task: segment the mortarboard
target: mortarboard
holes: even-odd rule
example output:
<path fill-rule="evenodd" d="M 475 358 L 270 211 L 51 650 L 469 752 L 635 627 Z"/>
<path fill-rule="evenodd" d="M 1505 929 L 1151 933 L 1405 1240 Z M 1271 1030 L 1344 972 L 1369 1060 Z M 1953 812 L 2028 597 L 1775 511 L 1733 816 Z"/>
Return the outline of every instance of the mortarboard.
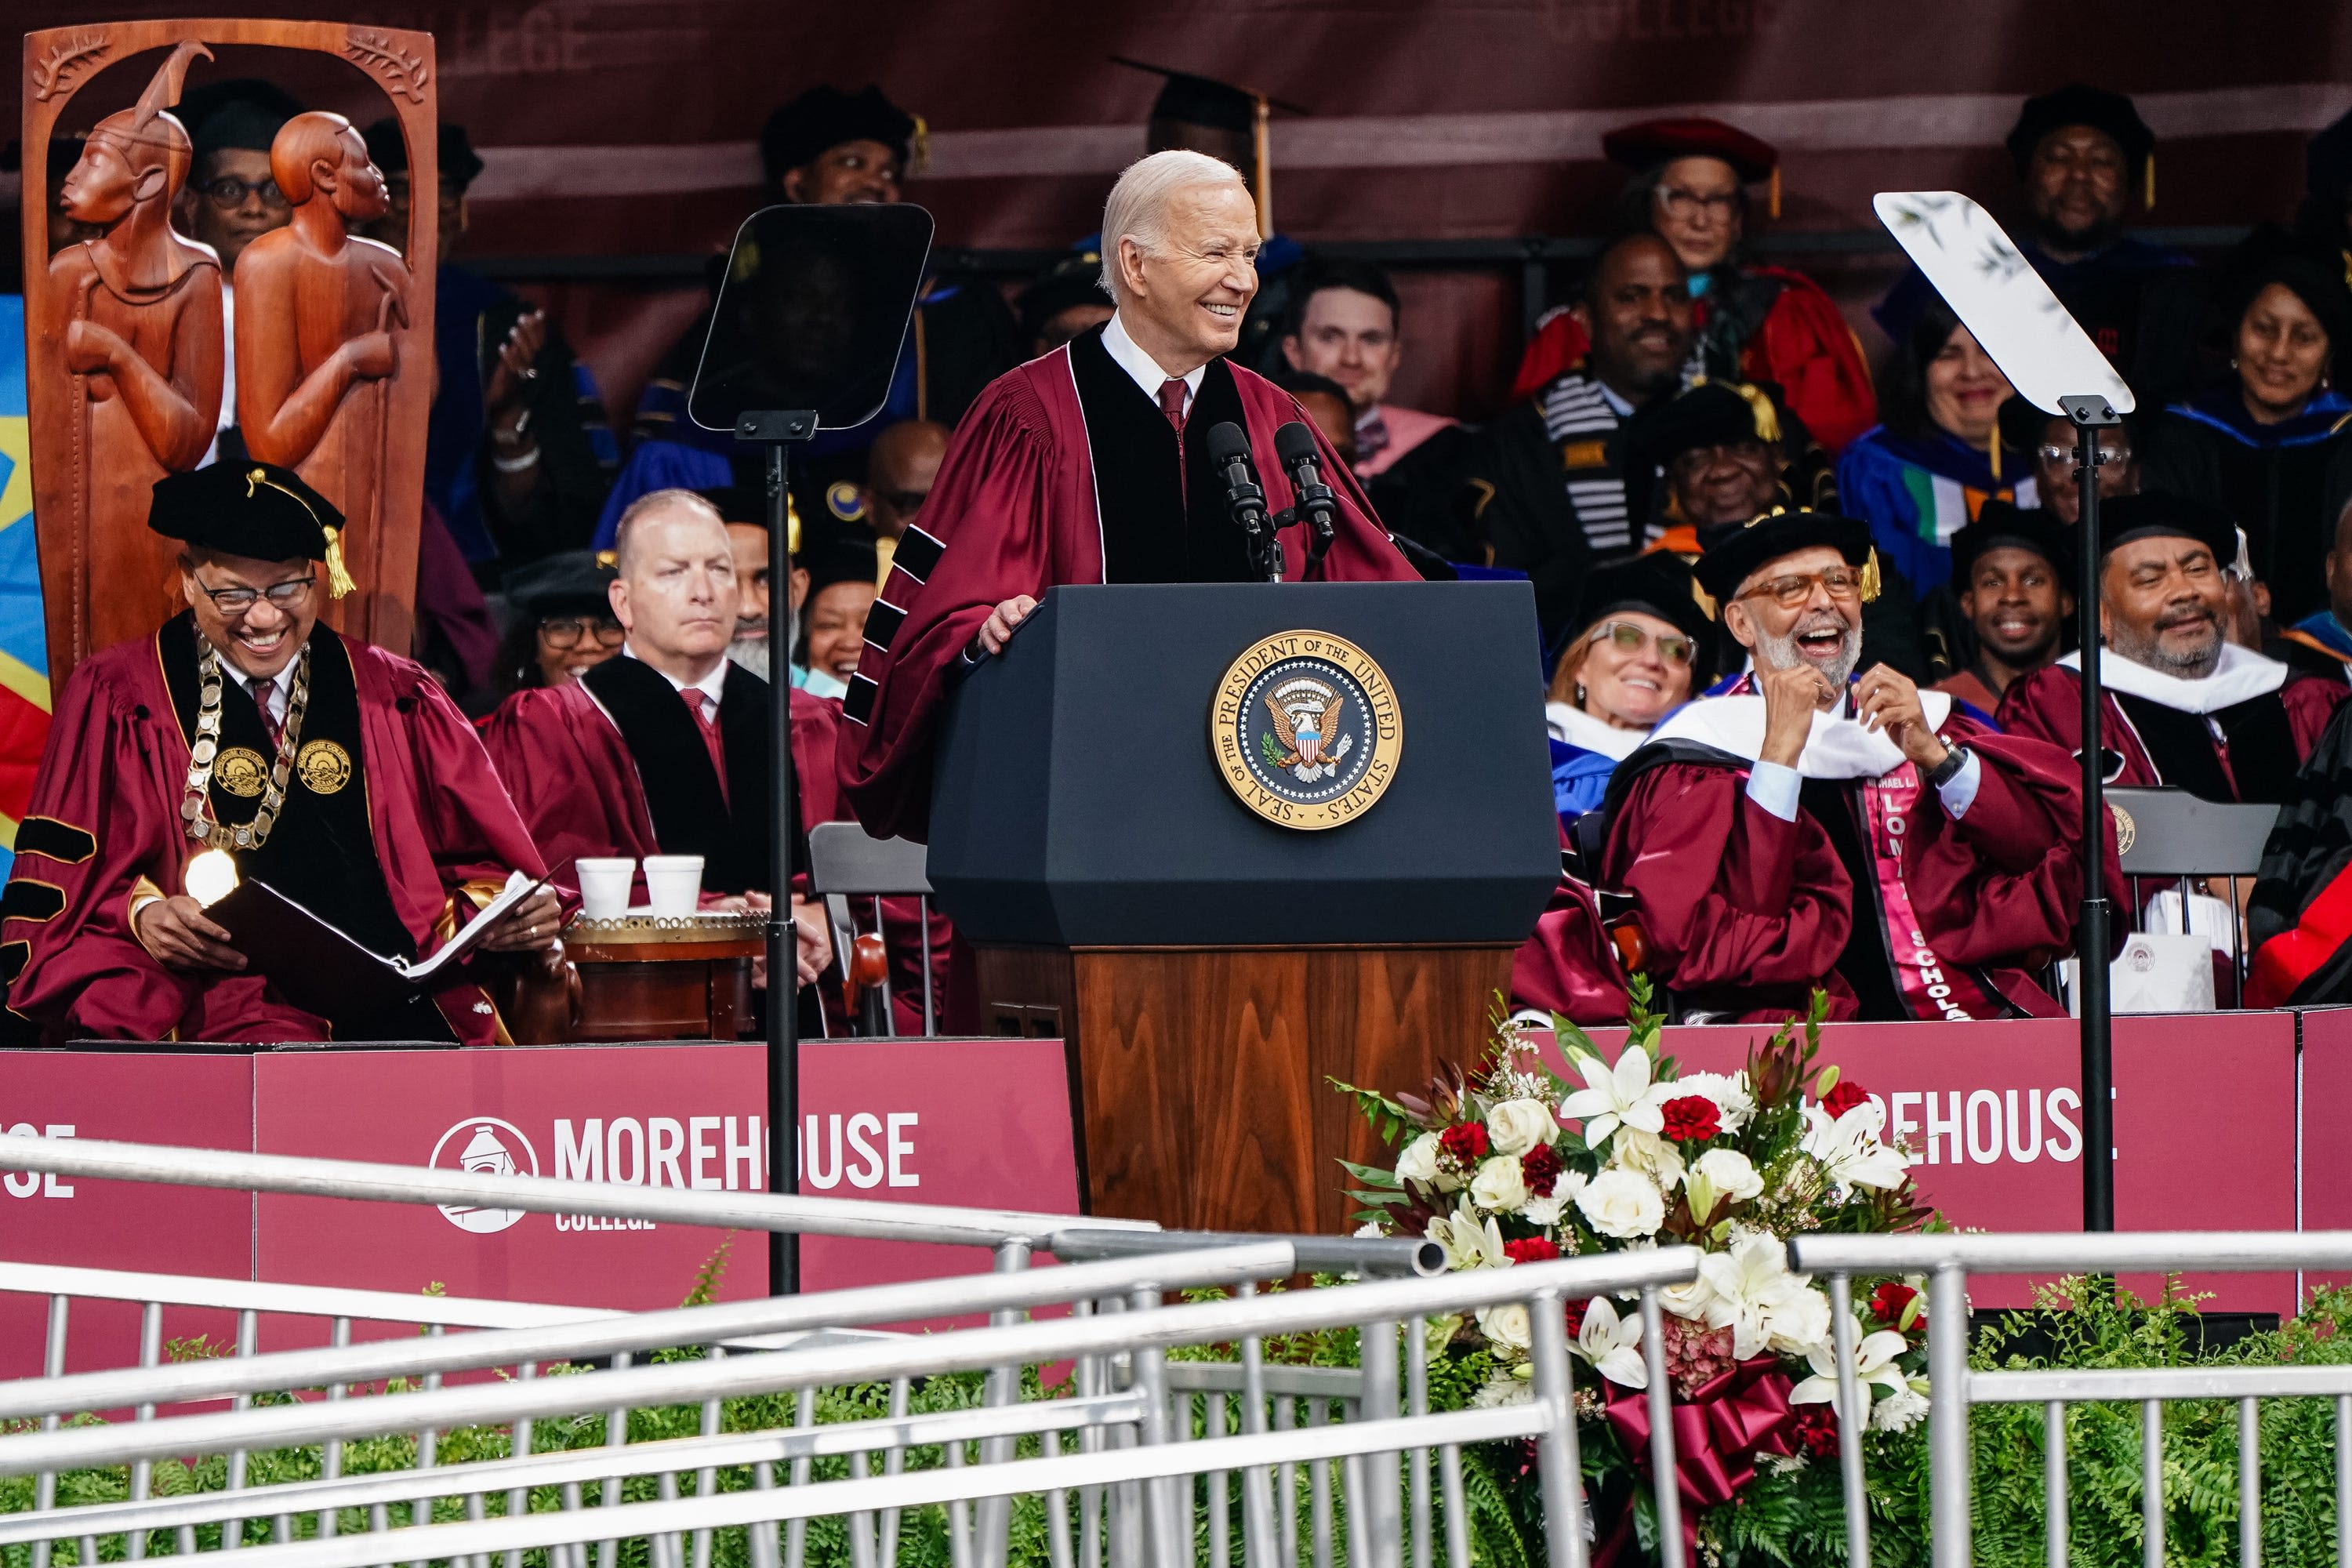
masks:
<path fill-rule="evenodd" d="M 1875 556 L 1867 523 L 1839 515 L 1799 510 L 1774 509 L 1743 524 L 1728 524 L 1706 531 L 1701 537 L 1703 552 L 1694 569 L 1702 587 L 1719 603 L 1733 598 L 1743 582 L 1770 562 L 1805 549 L 1825 546 L 1836 550 L 1849 564 L 1864 568 L 1864 599 L 1874 598 L 1877 587 Z"/>
<path fill-rule="evenodd" d="M 1711 642 L 1717 605 L 1681 558 L 1669 551 L 1658 550 L 1591 572 L 1585 579 L 1569 623 L 1575 636 L 1581 636 L 1610 615 L 1628 611 L 1650 614 L 1669 622 L 1703 647 Z"/>
<path fill-rule="evenodd" d="M 1271 163 L 1269 124 L 1274 109 L 1302 115 L 1311 111 L 1255 89 L 1114 54 L 1110 62 L 1164 78 L 1162 89 L 1154 101 L 1149 120 L 1193 124 L 1252 134 L 1254 171 L 1251 184 L 1257 206 L 1261 239 L 1275 234 L 1271 213 Z"/>
<path fill-rule="evenodd" d="M 320 560 L 327 565 L 331 595 L 340 598 L 354 587 L 343 565 L 340 536 L 345 521 L 342 514 L 291 469 L 249 460 L 242 463 L 221 462 L 189 471 L 170 474 L 153 483 L 149 521 L 151 531 L 195 547 L 259 561 Z"/>

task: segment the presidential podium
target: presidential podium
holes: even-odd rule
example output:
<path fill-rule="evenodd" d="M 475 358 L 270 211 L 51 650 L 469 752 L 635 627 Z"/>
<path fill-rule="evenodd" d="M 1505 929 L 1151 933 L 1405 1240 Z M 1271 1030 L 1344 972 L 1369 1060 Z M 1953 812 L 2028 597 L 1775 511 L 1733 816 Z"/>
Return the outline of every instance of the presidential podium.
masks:
<path fill-rule="evenodd" d="M 1367 1163 L 1380 1147 L 1330 1079 L 1384 1090 L 1418 1087 L 1444 1059 L 1469 1068 L 1486 1046 L 1489 1016 L 1559 873 L 1532 590 L 1525 583 L 1059 586 L 1000 657 L 971 672 L 948 707 L 933 803 L 928 870 L 940 903 L 974 950 L 983 1029 L 1066 1040 L 1083 1185 L 1091 1213 L 1191 1227 L 1330 1232 L 1348 1226 L 1341 1157 Z"/>

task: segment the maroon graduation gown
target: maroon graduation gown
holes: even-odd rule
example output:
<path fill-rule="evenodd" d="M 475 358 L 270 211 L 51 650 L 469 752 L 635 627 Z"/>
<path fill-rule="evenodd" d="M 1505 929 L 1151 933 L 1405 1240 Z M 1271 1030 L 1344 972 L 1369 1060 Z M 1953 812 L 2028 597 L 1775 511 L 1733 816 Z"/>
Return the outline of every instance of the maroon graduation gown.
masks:
<path fill-rule="evenodd" d="M 485 736 L 489 753 L 559 881 L 576 887 L 573 864 L 580 856 L 638 858 L 661 852 L 635 760 L 618 728 L 582 686 L 569 681 L 561 686 L 516 692 L 491 715 Z M 853 820 L 837 785 L 835 754 L 840 722 L 838 703 L 795 689 L 791 695 L 793 763 L 803 823 Z M 885 936 L 891 952 L 894 1024 L 903 1033 L 921 1032 L 920 930 L 917 900 L 885 900 Z M 934 910 L 932 947 L 935 994 L 944 1003 L 952 927 Z M 837 986 L 823 990 L 829 1017 L 840 1018 Z"/>
<path fill-rule="evenodd" d="M 840 752 L 841 783 L 857 819 L 875 834 L 926 838 L 936 729 L 959 660 L 994 605 L 1022 595 L 1040 596 L 1052 585 L 1126 580 L 1108 571 L 1105 527 L 1123 521 L 1097 503 L 1098 479 L 1070 344 L 1001 375 L 988 386 L 957 427 L 919 524 L 903 536 L 866 627 L 866 644 L 845 708 L 851 725 Z M 1328 581 L 1406 581 L 1418 575 L 1391 542 L 1353 476 L 1318 430 L 1321 470 L 1339 502 L 1335 542 L 1315 576 Z M 1307 419 L 1293 398 L 1247 369 L 1218 361 L 1210 373 L 1228 368 L 1270 512 L 1291 506 L 1295 498 L 1273 446 L 1277 426 Z M 1297 523 L 1281 536 L 1293 578 L 1307 562 L 1307 529 Z M 1203 440 L 1208 424 L 1197 401 L 1184 440 Z M 1150 405 L 1130 381 L 1121 394 Z M 1097 354 L 1098 332 L 1082 341 Z"/>
<path fill-rule="evenodd" d="M 179 813 L 190 756 L 163 674 L 157 637 L 111 646 L 79 666 L 61 694 L 46 744 L 11 882 L 59 889 L 55 914 L 9 914 L 0 960 L 12 979 L 10 1006 L 52 1039 L 106 1038 L 266 1043 L 331 1039 L 327 1021 L 284 1003 L 257 974 L 188 974 L 160 965 L 131 932 L 128 906 L 142 879 L 165 894 L 182 893 L 184 866 L 204 846 L 185 836 Z M 348 652 L 357 692 L 370 827 L 394 910 L 421 955 L 436 950 L 466 904 L 457 895 L 469 884 L 502 884 L 510 869 L 539 877 L 545 866 L 469 723 L 423 667 L 369 645 L 337 638 Z M 495 1044 L 499 1023 L 486 992 L 462 977 L 433 998 L 461 1044 Z M 321 625 L 313 641 L 338 636 Z"/>
<path fill-rule="evenodd" d="M 1815 984 L 1829 993 L 1832 1018 L 1859 1016 L 1863 1001 L 1838 966 L 1841 959 L 1895 964 L 1895 953 L 1917 954 L 1915 976 L 1937 983 L 1930 967 L 1960 970 L 2001 1016 L 2000 1002 L 2031 1016 L 2063 1016 L 2032 974 L 2071 946 L 2079 890 L 2080 791 L 2066 756 L 2042 742 L 1990 731 L 1955 710 L 1937 731 L 1948 744 L 1966 743 L 1981 762 L 1980 786 L 1964 818 L 1950 818 L 1933 788 L 1917 785 L 1898 858 L 1873 858 L 1896 878 L 1918 921 L 1917 935 L 1888 929 L 1876 889 L 1862 896 L 1815 808 L 1825 784 L 1850 797 L 1859 785 L 1810 778 L 1796 821 L 1782 820 L 1746 796 L 1752 758 L 1655 743 L 1622 766 L 1602 870 L 1606 884 L 1633 893 L 1640 910 L 1654 973 L 1689 1006 L 1761 1022 L 1801 1013 Z M 1880 925 L 1874 943 L 1864 931 L 1848 950 L 1857 918 Z M 1916 1005 L 1909 1016 L 1942 1016 Z"/>
<path fill-rule="evenodd" d="M 2290 797 L 2294 772 L 2307 760 L 2335 710 L 2352 692 L 2345 681 L 2315 677 L 2290 678 L 2273 695 L 2285 721 L 2282 733 L 2273 720 L 2267 748 L 2260 727 L 2231 745 L 2204 733 L 2212 761 L 2177 757 L 2169 769 L 2160 763 L 2113 688 L 2102 686 L 2103 748 L 2121 758 L 2121 770 L 2108 777 L 2109 784 L 2137 787 L 2177 785 L 2212 798 L 2230 800 L 2251 798 L 2284 804 Z M 2042 739 L 2078 757 L 2081 748 L 2081 689 L 2075 669 L 2054 665 L 2035 671 L 2011 684 L 1995 715 L 2005 731 Z M 2250 710 L 2268 704 L 2259 700 L 2242 706 Z M 2224 729 L 2233 710 L 2223 711 Z"/>
<path fill-rule="evenodd" d="M 1592 888 L 1564 872 L 1534 931 L 1514 954 L 1509 996 L 1513 1008 L 1537 1008 L 1586 1026 L 1623 1022 L 1629 1003 L 1623 967 L 1613 947 Z M 1560 837 L 1565 849 L 1569 837 L 1563 826 Z"/>

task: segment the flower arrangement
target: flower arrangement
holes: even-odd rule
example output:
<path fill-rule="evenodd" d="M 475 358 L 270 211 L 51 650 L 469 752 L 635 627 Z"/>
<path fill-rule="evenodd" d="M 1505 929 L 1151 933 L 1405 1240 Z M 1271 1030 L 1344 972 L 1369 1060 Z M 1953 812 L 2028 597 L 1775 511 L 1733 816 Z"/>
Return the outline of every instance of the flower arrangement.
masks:
<path fill-rule="evenodd" d="M 1633 980 L 1630 1039 L 1611 1061 L 1576 1025 L 1556 1017 L 1555 1033 L 1576 1082 L 1556 1078 L 1515 1026 L 1503 1025 L 1475 1074 L 1447 1064 L 1421 1092 L 1387 1096 L 1340 1084 L 1398 1153 L 1391 1169 L 1350 1164 L 1366 1235 L 1423 1235 L 1442 1244 L 1453 1268 L 1499 1268 L 1562 1256 L 1686 1242 L 1706 1251 L 1698 1279 L 1662 1292 L 1660 1362 L 1671 1384 L 1686 1531 L 1716 1556 L 1736 1533 L 1715 1511 L 1836 1454 L 1839 1419 L 1832 1304 L 1824 1290 L 1786 1267 L 1785 1237 L 1799 1232 L 1887 1233 L 1937 1223 L 1915 1200 L 1907 1150 L 1885 1140 L 1884 1105 L 1817 1058 L 1822 1003 L 1752 1048 L 1741 1071 L 1683 1073 L 1657 1050 L 1661 1023 L 1644 979 Z M 1647 1467 L 1650 1368 L 1638 1305 L 1599 1298 L 1568 1304 L 1570 1348 L 1594 1374 L 1580 1383 L 1590 1468 L 1599 1464 L 1601 1496 L 1641 1494 L 1629 1482 Z M 1856 1370 L 1871 1432 L 1904 1432 L 1926 1415 L 1924 1298 L 1916 1280 L 1869 1285 L 1855 1324 Z M 1474 1405 L 1528 1398 L 1530 1324 L 1516 1303 L 1433 1330 L 1430 1356 Z M 1631 1542 L 1641 1521 L 1621 1506 L 1614 1538 Z"/>

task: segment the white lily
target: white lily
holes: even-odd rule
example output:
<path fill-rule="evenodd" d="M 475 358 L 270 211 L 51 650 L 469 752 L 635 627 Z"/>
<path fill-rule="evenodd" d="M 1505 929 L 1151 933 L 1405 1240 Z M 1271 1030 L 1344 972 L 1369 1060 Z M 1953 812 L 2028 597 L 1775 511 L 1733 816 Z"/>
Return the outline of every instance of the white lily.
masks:
<path fill-rule="evenodd" d="M 1787 1270 L 1782 1245 L 1767 1233 L 1752 1232 L 1738 1237 L 1727 1252 L 1707 1254 L 1700 1259 L 1700 1272 L 1712 1292 L 1703 1310 L 1709 1328 L 1730 1328 L 1734 1334 L 1733 1356 L 1744 1361 L 1760 1352 L 1773 1335 L 1776 1318 L 1796 1305 L 1810 1281 Z"/>
<path fill-rule="evenodd" d="M 1449 1270 L 1464 1270 L 1486 1267 L 1508 1267 L 1512 1261 L 1505 1251 L 1497 1222 L 1490 1217 L 1482 1225 L 1465 1202 L 1454 1215 L 1433 1216 L 1426 1232 L 1427 1239 L 1437 1241 L 1445 1251 Z"/>
<path fill-rule="evenodd" d="M 1576 1342 L 1571 1348 L 1606 1380 L 1635 1390 L 1647 1387 L 1648 1370 L 1642 1352 L 1643 1327 L 1638 1312 L 1621 1317 L 1606 1297 L 1595 1297 L 1589 1302 Z"/>
<path fill-rule="evenodd" d="M 1822 1163 L 1839 1187 L 1867 1186 L 1887 1190 L 1900 1185 L 1911 1163 L 1910 1156 L 1884 1143 L 1880 1136 L 1886 1113 L 1876 1100 L 1863 1100 L 1833 1121 L 1819 1104 L 1805 1107 L 1807 1128 L 1801 1143 L 1801 1150 Z"/>
<path fill-rule="evenodd" d="M 1875 1385 L 1888 1395 L 1913 1392 L 1902 1369 L 1895 1363 L 1908 1349 L 1906 1340 L 1896 1331 L 1880 1330 L 1862 1337 L 1856 1346 L 1854 1371 L 1859 1391 Z M 1789 1395 L 1793 1404 L 1827 1403 L 1838 1409 L 1838 1379 L 1834 1341 L 1810 1351 L 1806 1358 L 1814 1374 L 1799 1383 Z M 1841 1408 L 1838 1413 L 1842 1420 L 1846 1415 Z"/>
<path fill-rule="evenodd" d="M 1612 1068 L 1589 1053 L 1576 1052 L 1571 1061 L 1588 1087 L 1571 1093 L 1561 1105 L 1562 1117 L 1582 1121 L 1587 1147 L 1596 1149 L 1622 1124 L 1655 1134 L 1663 1129 L 1663 1115 L 1651 1078 L 1651 1059 L 1643 1048 L 1628 1044 Z"/>

